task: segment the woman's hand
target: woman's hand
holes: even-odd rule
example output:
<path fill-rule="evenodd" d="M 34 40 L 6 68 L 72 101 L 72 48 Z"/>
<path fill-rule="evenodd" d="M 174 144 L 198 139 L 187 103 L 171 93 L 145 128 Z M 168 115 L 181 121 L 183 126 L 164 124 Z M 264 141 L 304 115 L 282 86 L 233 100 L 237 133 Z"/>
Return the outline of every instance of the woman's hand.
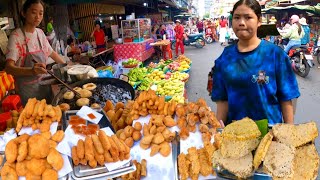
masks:
<path fill-rule="evenodd" d="M 32 70 L 33 70 L 33 73 L 34 75 L 45 74 L 47 73 L 46 67 L 44 63 L 35 63 Z"/>

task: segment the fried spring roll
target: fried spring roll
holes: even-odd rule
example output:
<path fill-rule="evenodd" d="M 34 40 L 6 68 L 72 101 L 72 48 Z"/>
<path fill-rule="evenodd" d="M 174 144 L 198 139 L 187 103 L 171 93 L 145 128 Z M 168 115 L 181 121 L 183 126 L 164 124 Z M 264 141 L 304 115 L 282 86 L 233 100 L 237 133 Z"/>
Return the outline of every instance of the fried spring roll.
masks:
<path fill-rule="evenodd" d="M 71 151 L 72 158 L 74 165 L 78 165 L 80 161 L 77 154 L 77 147 L 75 146 L 72 147 L 72 153 Z"/>

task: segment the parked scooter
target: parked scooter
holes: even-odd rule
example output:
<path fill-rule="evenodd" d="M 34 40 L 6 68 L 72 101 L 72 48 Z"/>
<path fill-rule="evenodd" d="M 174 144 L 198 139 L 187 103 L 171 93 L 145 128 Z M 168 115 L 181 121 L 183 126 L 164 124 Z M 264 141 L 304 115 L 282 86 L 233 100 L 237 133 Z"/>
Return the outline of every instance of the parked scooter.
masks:
<path fill-rule="evenodd" d="M 290 58 L 293 70 L 300 76 L 302 77 L 306 77 L 309 73 L 311 67 L 312 68 L 314 66 L 313 59 L 313 57 L 311 53 L 312 47 L 304 46 L 306 45 L 303 45 L 299 46 L 295 46 L 291 48 L 288 54 L 288 55 Z"/>
<path fill-rule="evenodd" d="M 198 33 L 200 34 L 191 34 L 187 36 L 188 38 L 189 39 L 184 39 L 183 43 L 184 43 L 185 46 L 195 46 L 197 48 L 203 48 L 205 45 L 205 40 L 202 33 Z M 171 49 L 174 50 L 176 49 L 176 40 L 174 39 L 171 43 Z"/>
<path fill-rule="evenodd" d="M 317 57 L 317 61 L 320 65 L 320 35 L 317 39 L 317 41 L 314 45 L 313 55 Z"/>

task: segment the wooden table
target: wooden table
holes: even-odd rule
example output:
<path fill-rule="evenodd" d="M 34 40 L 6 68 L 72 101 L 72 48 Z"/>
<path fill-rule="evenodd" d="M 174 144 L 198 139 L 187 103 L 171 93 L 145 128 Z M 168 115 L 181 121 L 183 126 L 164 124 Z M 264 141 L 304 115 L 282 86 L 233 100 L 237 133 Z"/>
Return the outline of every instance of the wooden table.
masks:
<path fill-rule="evenodd" d="M 111 47 L 111 48 L 106 49 L 98 53 L 96 53 L 91 56 L 88 55 L 88 53 L 82 54 L 81 55 L 80 59 L 84 58 L 88 60 L 84 60 L 87 61 L 86 64 L 90 65 L 95 68 L 97 68 L 97 65 L 101 64 L 102 66 L 106 66 L 105 60 L 106 60 L 107 55 L 113 52 L 114 48 L 115 47 Z"/>

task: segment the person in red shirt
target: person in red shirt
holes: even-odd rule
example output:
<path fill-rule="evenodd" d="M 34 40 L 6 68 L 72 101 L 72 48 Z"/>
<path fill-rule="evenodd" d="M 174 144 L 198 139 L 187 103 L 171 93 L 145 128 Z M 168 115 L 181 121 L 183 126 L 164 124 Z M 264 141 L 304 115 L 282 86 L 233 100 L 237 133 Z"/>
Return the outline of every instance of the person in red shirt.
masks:
<path fill-rule="evenodd" d="M 100 23 L 96 23 L 94 31 L 91 33 L 91 37 L 94 37 L 95 39 L 96 44 L 97 48 L 97 52 L 100 52 L 106 49 L 105 37 L 105 33 L 104 32 L 101 28 L 101 27 Z"/>
<path fill-rule="evenodd" d="M 176 54 L 176 58 L 178 55 L 178 49 L 180 46 L 182 56 L 184 53 L 184 46 L 183 41 L 184 29 L 182 25 L 181 24 L 180 20 L 176 20 L 176 25 L 174 29 L 175 33 L 176 43 L 176 50 L 175 48 Z"/>
<path fill-rule="evenodd" d="M 226 38 L 228 23 L 226 19 L 225 20 L 224 16 L 221 16 L 221 19 L 219 23 L 220 25 L 219 37 L 219 41 L 221 44 L 222 45 L 226 45 Z"/>

